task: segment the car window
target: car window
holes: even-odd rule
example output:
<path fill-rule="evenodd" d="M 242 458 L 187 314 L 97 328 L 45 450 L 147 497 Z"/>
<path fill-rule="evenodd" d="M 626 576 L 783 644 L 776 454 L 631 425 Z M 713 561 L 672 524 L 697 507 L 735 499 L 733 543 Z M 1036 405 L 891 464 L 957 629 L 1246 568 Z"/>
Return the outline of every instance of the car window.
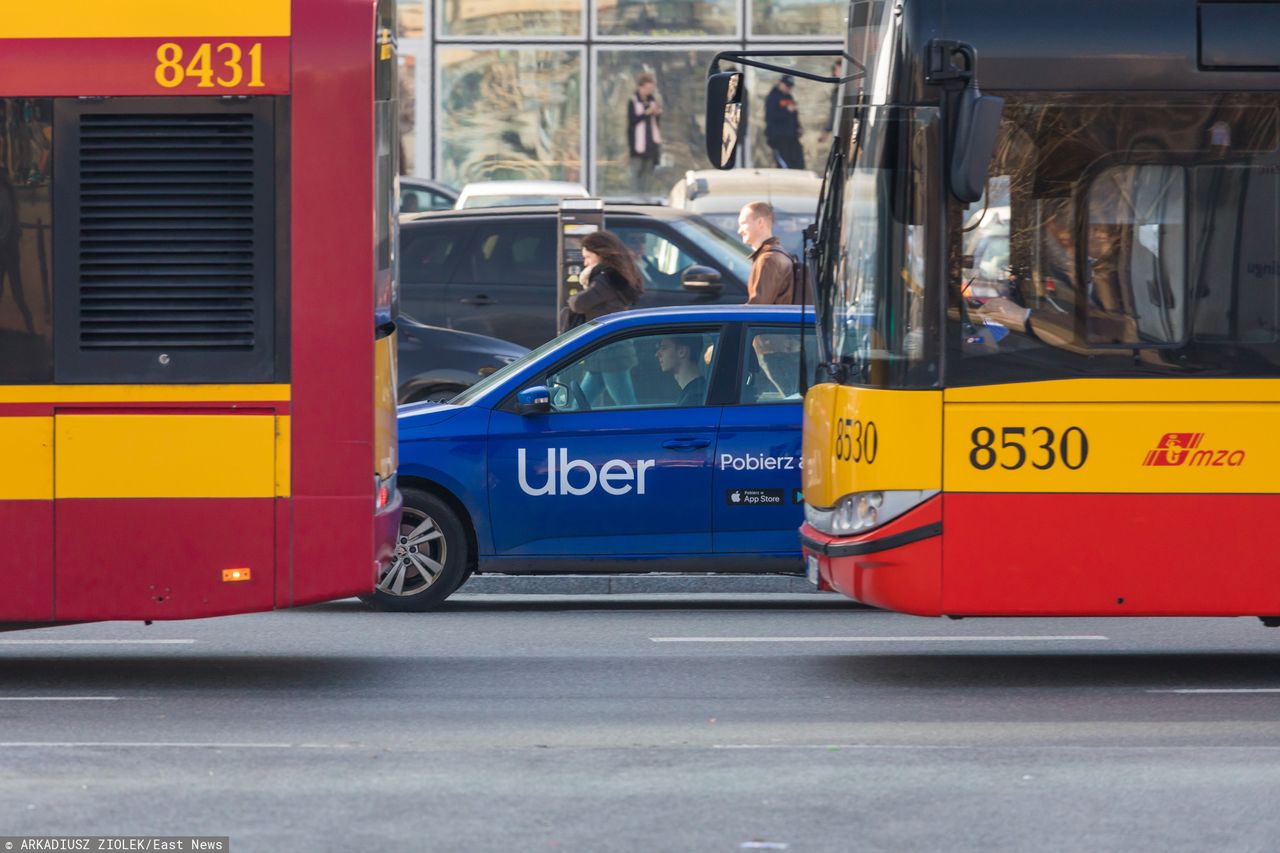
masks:
<path fill-rule="evenodd" d="M 425 189 L 402 187 L 400 195 L 400 213 L 409 213 L 433 210 L 450 209 L 454 208 L 454 201 L 445 195 Z"/>
<path fill-rule="evenodd" d="M 465 256 L 461 258 L 453 276 L 453 282 L 483 284 L 526 284 L 554 286 L 556 269 L 555 250 L 555 230 L 545 221 L 481 223 L 474 227 L 474 235 Z"/>
<path fill-rule="evenodd" d="M 400 245 L 400 274 L 405 282 L 416 283 L 445 282 L 450 267 L 459 254 L 466 241 L 468 229 L 457 225 L 433 225 L 412 225 L 401 228 Z"/>
<path fill-rule="evenodd" d="M 723 233 L 700 216 L 689 216 L 670 220 L 672 227 L 682 236 L 691 242 L 728 270 L 742 282 L 747 282 L 750 274 L 752 249 L 736 237 L 731 237 Z"/>
<path fill-rule="evenodd" d="M 798 402 L 802 401 L 800 368 L 801 350 L 801 327 L 797 325 L 749 326 L 746 336 L 747 343 L 740 380 L 739 402 L 746 405 Z M 803 345 L 806 376 L 812 381 L 817 361 L 816 339 L 811 322 L 805 326 Z"/>
<path fill-rule="evenodd" d="M 680 291 L 682 284 L 682 272 L 699 261 L 667 236 L 655 229 L 642 226 L 622 226 L 613 229 L 635 258 L 644 278 L 644 289 L 658 291 Z"/>
<path fill-rule="evenodd" d="M 701 406 L 706 403 L 715 357 L 719 349 L 719 331 L 675 332 L 668 330 L 614 340 L 585 353 L 581 357 L 549 374 L 547 380 L 553 411 L 568 412 Z"/>

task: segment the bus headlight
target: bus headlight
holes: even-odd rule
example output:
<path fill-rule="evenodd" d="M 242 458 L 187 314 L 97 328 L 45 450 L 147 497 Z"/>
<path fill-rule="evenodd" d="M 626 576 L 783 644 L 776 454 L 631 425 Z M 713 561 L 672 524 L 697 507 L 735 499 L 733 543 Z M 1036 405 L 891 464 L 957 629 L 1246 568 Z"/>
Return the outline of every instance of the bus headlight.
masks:
<path fill-rule="evenodd" d="M 845 536 L 861 534 L 889 522 L 938 493 L 938 490 L 894 490 L 890 491 L 871 491 L 851 494 L 840 498 L 832 508 L 815 507 L 805 503 L 805 520 L 818 531 L 832 536 Z"/>

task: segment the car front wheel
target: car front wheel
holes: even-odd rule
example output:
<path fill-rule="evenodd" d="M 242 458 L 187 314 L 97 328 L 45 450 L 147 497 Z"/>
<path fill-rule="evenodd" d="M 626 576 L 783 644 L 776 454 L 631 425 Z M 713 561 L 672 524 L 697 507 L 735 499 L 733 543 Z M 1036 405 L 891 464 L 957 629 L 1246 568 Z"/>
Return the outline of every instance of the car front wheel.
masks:
<path fill-rule="evenodd" d="M 423 612 L 439 606 L 466 578 L 469 559 L 469 544 L 464 524 L 454 509 L 434 494 L 411 487 L 402 487 L 403 506 L 393 562 L 380 574 L 374 593 L 366 600 L 382 609 L 403 612 Z"/>

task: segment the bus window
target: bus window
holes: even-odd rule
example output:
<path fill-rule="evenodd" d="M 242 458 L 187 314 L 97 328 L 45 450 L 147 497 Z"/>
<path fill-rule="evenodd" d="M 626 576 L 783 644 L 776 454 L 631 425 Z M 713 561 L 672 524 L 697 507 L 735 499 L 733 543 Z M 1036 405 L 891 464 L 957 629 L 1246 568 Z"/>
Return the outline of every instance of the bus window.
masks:
<path fill-rule="evenodd" d="M 1138 95 L 1076 95 L 1062 102 L 1007 98 L 986 198 L 965 207 L 955 206 L 949 214 L 950 287 L 947 383 L 956 385 L 1114 374 L 1280 376 L 1280 102 L 1275 95 L 1244 93 L 1225 99 L 1164 95 L 1160 104 Z"/>

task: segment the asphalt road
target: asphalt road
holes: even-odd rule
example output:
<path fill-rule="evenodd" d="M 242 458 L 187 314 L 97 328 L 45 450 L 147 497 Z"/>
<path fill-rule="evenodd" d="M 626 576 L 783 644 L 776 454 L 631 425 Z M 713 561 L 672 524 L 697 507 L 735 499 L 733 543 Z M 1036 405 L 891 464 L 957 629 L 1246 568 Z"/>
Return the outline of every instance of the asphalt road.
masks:
<path fill-rule="evenodd" d="M 344 602 L 298 611 L 186 623 L 89 625 L 0 635 L 0 834 L 230 835 L 233 850 L 627 851 L 1076 850 L 1274 850 L 1280 843 L 1280 632 L 1252 620 L 929 620 L 832 606 L 811 596 L 654 599 L 523 600 L 464 595 L 435 615 L 392 615 Z"/>

